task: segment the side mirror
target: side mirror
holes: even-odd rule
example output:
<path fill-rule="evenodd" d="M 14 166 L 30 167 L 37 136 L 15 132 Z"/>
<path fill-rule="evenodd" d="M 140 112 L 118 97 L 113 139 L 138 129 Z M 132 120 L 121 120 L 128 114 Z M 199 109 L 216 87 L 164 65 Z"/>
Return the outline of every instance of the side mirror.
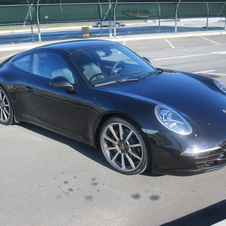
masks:
<path fill-rule="evenodd" d="M 68 80 L 68 79 L 62 76 L 59 76 L 54 78 L 50 81 L 49 85 L 52 87 L 59 88 L 64 88 L 68 91 L 70 92 L 75 91 L 73 86 Z"/>
<path fill-rule="evenodd" d="M 146 57 L 142 57 L 147 63 L 151 64 L 151 61 Z"/>

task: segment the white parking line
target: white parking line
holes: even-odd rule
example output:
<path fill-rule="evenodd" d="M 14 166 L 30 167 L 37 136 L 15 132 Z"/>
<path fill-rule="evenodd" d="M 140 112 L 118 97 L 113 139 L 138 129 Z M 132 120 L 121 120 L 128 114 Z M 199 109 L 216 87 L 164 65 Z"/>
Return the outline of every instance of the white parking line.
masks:
<path fill-rule="evenodd" d="M 220 44 L 214 41 L 204 37 L 200 36 L 199 37 L 201 38 L 208 41 L 213 43 L 217 45 L 221 45 Z"/>
<path fill-rule="evenodd" d="M 226 76 L 226 74 L 220 73 L 215 73 L 215 70 L 206 70 L 208 71 L 204 71 L 192 72 L 195 74 L 200 74 L 213 75 L 222 76 Z"/>
<path fill-rule="evenodd" d="M 199 54 L 190 55 L 186 55 L 171 57 L 161 58 L 151 59 L 153 60 L 157 60 L 155 61 L 160 60 L 164 60 L 175 59 L 182 58 L 197 57 L 202 56 L 213 55 L 218 54 L 225 55 L 226 53 L 226 51 L 223 51 L 219 52 L 214 52 Z"/>
<path fill-rule="evenodd" d="M 173 43 L 169 42 L 166 38 L 165 40 L 172 48 L 176 48 L 171 44 Z"/>
<path fill-rule="evenodd" d="M 208 70 L 207 71 L 203 71 L 193 72 L 193 73 L 197 74 L 204 73 L 208 73 L 216 71 L 214 70 Z"/>
<path fill-rule="evenodd" d="M 209 75 L 213 75 L 222 76 L 226 76 L 226 74 L 220 73 L 206 73 Z"/>
<path fill-rule="evenodd" d="M 212 226 L 225 226 L 226 224 L 226 220 L 222 220 L 224 221 L 221 221 L 215 224 L 211 225 Z"/>
<path fill-rule="evenodd" d="M 226 51 L 223 51 L 219 52 L 214 52 L 212 53 L 217 54 L 226 55 Z"/>
<path fill-rule="evenodd" d="M 202 54 L 188 55 L 179 56 L 171 57 L 162 58 L 152 59 L 153 60 L 165 60 L 174 59 L 183 58 L 196 57 L 208 55 L 212 55 L 214 53 L 206 53 Z"/>

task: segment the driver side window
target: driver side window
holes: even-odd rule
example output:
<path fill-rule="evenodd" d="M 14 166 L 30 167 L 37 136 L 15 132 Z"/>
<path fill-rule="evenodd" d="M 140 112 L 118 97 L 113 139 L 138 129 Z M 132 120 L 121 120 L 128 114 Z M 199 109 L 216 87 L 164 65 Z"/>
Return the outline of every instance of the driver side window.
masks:
<path fill-rule="evenodd" d="M 137 63 L 124 53 L 118 49 L 114 48 L 110 48 L 110 49 L 103 51 L 105 50 L 101 50 L 97 51 L 97 53 L 99 56 L 101 60 L 107 61 L 111 61 L 117 63 L 115 62 L 124 61 L 126 63 L 130 64 L 134 64 L 136 65 Z"/>

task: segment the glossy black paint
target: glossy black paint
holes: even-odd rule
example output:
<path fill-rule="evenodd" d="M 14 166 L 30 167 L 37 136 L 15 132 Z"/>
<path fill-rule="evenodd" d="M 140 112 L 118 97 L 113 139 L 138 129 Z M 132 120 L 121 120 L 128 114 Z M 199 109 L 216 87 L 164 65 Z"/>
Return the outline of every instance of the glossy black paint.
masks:
<path fill-rule="evenodd" d="M 145 133 L 151 148 L 151 166 L 153 172 L 178 175 L 191 175 L 223 167 L 226 163 L 226 115 L 224 111 L 226 107 L 226 95 L 217 87 L 212 79 L 207 77 L 181 72 L 166 70 L 159 73 L 155 73 L 140 80 L 99 86 L 95 86 L 84 78 L 78 66 L 71 61 L 71 54 L 87 50 L 96 46 L 106 46 L 112 43 L 105 41 L 80 41 L 76 42 L 61 43 L 37 48 L 18 54 L 0 66 L 0 85 L 9 95 L 13 106 L 16 122 L 29 122 L 98 148 L 98 138 L 101 125 L 109 118 L 113 116 L 122 116 L 131 120 L 144 130 L 150 131 Z M 21 57 L 38 52 L 51 52 L 60 55 L 67 63 L 76 78 L 75 84 L 71 85 L 65 78 L 61 77 L 50 79 L 27 72 L 15 67 L 13 62 Z M 177 134 L 164 127 L 156 118 L 154 111 L 157 104 L 163 104 L 178 112 L 191 124 L 193 131 L 188 135 Z M 180 156 L 185 150 L 196 146 L 201 147 L 221 146 L 222 154 L 211 164 L 197 166 L 193 156 Z"/>

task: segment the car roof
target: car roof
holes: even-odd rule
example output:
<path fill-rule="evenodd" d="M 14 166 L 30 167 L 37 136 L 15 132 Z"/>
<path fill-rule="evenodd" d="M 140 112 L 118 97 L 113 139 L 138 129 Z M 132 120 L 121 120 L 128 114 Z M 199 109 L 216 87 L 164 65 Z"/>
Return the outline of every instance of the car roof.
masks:
<path fill-rule="evenodd" d="M 59 51 L 64 51 L 68 53 L 72 53 L 83 50 L 89 49 L 95 47 L 107 45 L 112 44 L 116 44 L 116 43 L 108 41 L 98 40 L 80 40 L 76 41 L 73 41 L 56 43 L 43 46 L 35 48 L 44 50 L 43 49 L 47 50 L 49 49 Z"/>
<path fill-rule="evenodd" d="M 12 60 L 14 60 L 20 57 L 25 55 L 30 54 L 41 51 L 52 51 L 60 53 L 64 55 L 69 55 L 69 54 L 78 52 L 94 48 L 94 47 L 98 47 L 105 46 L 111 44 L 119 44 L 111 41 L 99 40 L 77 40 L 75 41 L 71 41 L 54 43 L 37 47 L 17 54 L 13 57 L 12 56 Z"/>

